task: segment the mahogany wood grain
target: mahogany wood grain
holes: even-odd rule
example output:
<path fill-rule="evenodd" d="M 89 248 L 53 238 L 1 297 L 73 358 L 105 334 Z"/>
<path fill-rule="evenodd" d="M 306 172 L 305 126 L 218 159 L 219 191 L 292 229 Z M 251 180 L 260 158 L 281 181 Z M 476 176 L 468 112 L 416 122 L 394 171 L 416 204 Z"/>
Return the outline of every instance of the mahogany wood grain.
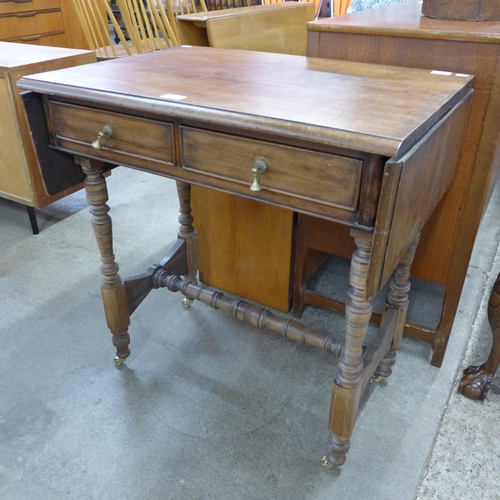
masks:
<path fill-rule="evenodd" d="M 411 273 L 417 277 L 446 285 L 446 298 L 440 324 L 436 330 L 432 343 L 433 353 L 432 364 L 440 367 L 445 353 L 479 223 L 496 178 L 499 166 L 496 155 L 496 141 L 500 126 L 497 118 L 500 112 L 500 22 L 472 22 L 434 19 L 422 16 L 420 2 L 407 2 L 329 19 L 319 20 L 308 24 L 308 55 L 336 59 L 394 65 L 411 68 L 415 67 L 476 75 L 475 91 L 455 177 L 450 188 L 424 228 Z M 335 241 L 328 250 L 342 253 L 342 241 Z"/>

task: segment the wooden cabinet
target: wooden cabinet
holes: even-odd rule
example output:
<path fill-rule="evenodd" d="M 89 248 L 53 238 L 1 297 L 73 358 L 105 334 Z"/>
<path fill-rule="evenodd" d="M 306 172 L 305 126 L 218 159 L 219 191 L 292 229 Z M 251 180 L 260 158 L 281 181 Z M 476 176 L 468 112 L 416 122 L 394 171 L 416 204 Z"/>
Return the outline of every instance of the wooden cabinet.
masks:
<path fill-rule="evenodd" d="M 91 51 L 27 45 L 14 43 L 0 42 L 0 107 L 2 111 L 2 118 L 0 122 L 0 148 L 2 152 L 0 158 L 0 196 L 21 203 L 30 207 L 40 208 L 82 187 L 78 185 L 54 194 L 48 194 L 43 178 L 39 160 L 36 154 L 28 125 L 20 90 L 16 86 L 17 80 L 23 76 L 73 66 L 95 62 L 95 53 Z M 4 7 L 5 1 L 0 6 Z"/>
<path fill-rule="evenodd" d="M 5 41 L 38 45 L 78 48 L 89 48 L 84 38 L 83 33 L 70 0 L 0 0 L 0 39 Z"/>
<path fill-rule="evenodd" d="M 479 224 L 500 169 L 498 142 L 500 128 L 500 22 L 482 22 L 433 19 L 423 16 L 421 2 L 406 2 L 327 19 L 319 20 L 308 24 L 308 56 L 341 60 L 435 70 L 444 76 L 447 72 L 476 75 L 475 91 L 455 179 L 446 195 L 424 228 L 412 270 L 412 276 L 446 286 L 445 296 L 440 323 L 435 330 L 419 325 L 414 325 L 406 332 L 433 344 L 433 365 L 441 365 L 455 316 Z M 338 236 L 338 231 L 322 222 L 308 218 L 309 234 L 332 234 L 330 241 L 306 242 L 309 248 L 344 256 L 343 243 L 348 239 Z M 330 91 L 337 92 L 333 84 Z"/>

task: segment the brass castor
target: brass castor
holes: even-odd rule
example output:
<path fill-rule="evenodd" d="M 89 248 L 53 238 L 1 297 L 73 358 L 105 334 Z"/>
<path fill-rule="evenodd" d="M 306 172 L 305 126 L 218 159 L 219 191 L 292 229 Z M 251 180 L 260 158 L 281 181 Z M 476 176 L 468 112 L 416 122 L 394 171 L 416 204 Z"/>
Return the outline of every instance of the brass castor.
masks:
<path fill-rule="evenodd" d="M 194 301 L 194 300 L 186 298 L 185 297 L 182 301 L 182 304 L 184 308 L 188 308 Z"/>
<path fill-rule="evenodd" d="M 333 463 L 328 460 L 327 456 L 324 456 L 322 460 L 321 461 L 321 466 L 326 469 L 332 469 L 336 466 Z"/>
<path fill-rule="evenodd" d="M 123 364 L 125 360 L 125 358 L 119 358 L 117 355 L 114 359 L 114 362 L 116 366 L 119 366 Z"/>

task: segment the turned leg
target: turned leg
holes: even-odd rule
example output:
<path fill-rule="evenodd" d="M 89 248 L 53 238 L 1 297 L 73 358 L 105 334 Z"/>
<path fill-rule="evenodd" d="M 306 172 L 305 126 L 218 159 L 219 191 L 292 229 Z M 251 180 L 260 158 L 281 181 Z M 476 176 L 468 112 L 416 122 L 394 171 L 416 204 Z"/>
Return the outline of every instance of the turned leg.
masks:
<path fill-rule="evenodd" d="M 413 243 L 407 250 L 391 278 L 389 285 L 390 289 L 388 296 L 386 300 L 385 309 L 382 316 L 382 322 L 388 308 L 393 308 L 397 309 L 397 316 L 393 340 L 389 352 L 384 356 L 376 370 L 373 381 L 377 381 L 381 378 L 389 377 L 392 373 L 392 368 L 396 361 L 396 352 L 402 340 L 409 304 L 408 293 L 410 289 L 410 269 L 414 258 L 420 235 L 417 235 Z"/>
<path fill-rule="evenodd" d="M 500 363 L 500 273 L 496 280 L 490 295 L 488 307 L 488 318 L 493 338 L 493 342 L 489 357 L 486 362 L 479 366 L 470 366 L 464 370 L 464 373 L 459 385 L 459 392 L 472 399 L 484 400 L 488 393 L 491 382 L 497 370 Z"/>
<path fill-rule="evenodd" d="M 109 208 L 107 204 L 108 196 L 105 180 L 100 163 L 84 158 L 77 158 L 77 162 L 81 167 L 86 176 L 85 181 L 86 196 L 90 206 L 90 212 L 92 216 L 92 226 L 100 252 L 102 263 L 100 269 L 102 276 L 102 284 L 101 289 L 107 324 L 112 334 L 113 343 L 116 348 L 115 364 L 119 365 L 130 355 L 129 344 L 130 340 L 128 330 L 130 319 L 125 287 L 118 273 L 119 268 L 113 253 L 112 230 L 112 223 L 111 218 L 108 214 Z"/>
<path fill-rule="evenodd" d="M 342 465 L 345 461 L 345 455 L 349 449 L 350 437 L 353 431 L 358 409 L 361 392 L 363 361 L 363 344 L 372 312 L 372 305 L 370 300 L 366 300 L 365 295 L 367 274 L 370 261 L 371 235 L 357 231 L 353 231 L 357 248 L 352 257 L 349 281 L 350 285 L 346 307 L 346 322 L 345 341 L 339 361 L 339 370 L 334 383 L 331 400 L 329 423 L 330 430 L 329 451 L 322 464 L 327 467 Z"/>
<path fill-rule="evenodd" d="M 187 266 L 188 272 L 183 278 L 187 281 L 197 283 L 198 262 L 197 236 L 192 224 L 194 220 L 191 211 L 190 199 L 191 193 L 191 184 L 180 181 L 176 181 L 180 208 L 179 224 L 180 224 L 178 236 L 186 241 Z M 194 301 L 187 297 L 183 299 L 183 307 L 188 307 Z"/>

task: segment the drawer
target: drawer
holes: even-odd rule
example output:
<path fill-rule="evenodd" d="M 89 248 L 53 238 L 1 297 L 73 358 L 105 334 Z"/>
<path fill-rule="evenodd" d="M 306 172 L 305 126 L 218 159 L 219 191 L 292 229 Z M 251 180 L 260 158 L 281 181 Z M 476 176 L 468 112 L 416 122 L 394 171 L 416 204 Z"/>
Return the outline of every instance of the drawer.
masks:
<path fill-rule="evenodd" d="M 299 148 L 197 129 L 182 127 L 182 166 L 184 170 L 205 176 L 218 178 L 230 182 L 235 190 L 248 194 L 253 192 L 249 188 L 253 180 L 252 169 L 256 158 L 264 158 L 268 166 L 267 173 L 258 176 L 263 191 L 258 191 L 259 195 L 280 202 L 279 195 L 285 200 L 296 200 L 291 202 L 283 201 L 285 205 L 300 207 L 300 201 L 319 203 L 325 207 L 336 207 L 349 212 L 355 212 L 358 208 L 359 194 L 363 162 L 361 159 L 325 153 Z"/>
<path fill-rule="evenodd" d="M 0 0 L 0 15 L 3 14 L 17 13 L 29 11 L 35 11 L 52 9 L 56 9 L 60 8 L 60 0 Z"/>
<path fill-rule="evenodd" d="M 39 34 L 43 33 L 64 32 L 64 26 L 61 13 L 58 9 L 57 11 L 40 11 L 42 12 L 30 11 L 12 15 L 0 16 L 0 35 L 3 40 L 19 37 Z"/>
<path fill-rule="evenodd" d="M 66 34 L 63 32 L 58 32 L 56 33 L 47 33 L 43 34 L 29 35 L 18 37 L 12 38 L 4 41 L 19 43 L 26 43 L 32 45 L 37 45 L 59 47 L 67 47 L 67 43 Z"/>
<path fill-rule="evenodd" d="M 77 106 L 59 102 L 51 101 L 50 105 L 54 130 L 54 139 L 57 146 L 70 152 L 100 159 L 115 164 L 120 164 L 140 167 L 150 170 L 162 172 L 165 168 L 173 166 L 173 125 L 169 123 L 138 117 Z M 105 125 L 111 126 L 113 132 L 111 137 L 104 137 L 101 142 L 102 149 L 96 149 L 91 146 Z"/>

